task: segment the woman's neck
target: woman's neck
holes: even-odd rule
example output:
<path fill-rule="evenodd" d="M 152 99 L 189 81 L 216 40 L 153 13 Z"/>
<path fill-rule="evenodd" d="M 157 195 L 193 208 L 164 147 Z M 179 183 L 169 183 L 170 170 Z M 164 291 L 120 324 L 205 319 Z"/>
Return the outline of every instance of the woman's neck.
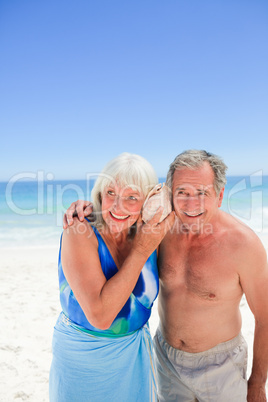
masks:
<path fill-rule="evenodd" d="M 108 248 L 119 270 L 121 266 L 129 254 L 132 246 L 131 244 L 133 239 L 133 237 L 129 236 L 129 231 L 127 231 L 116 233 L 111 233 L 106 227 L 106 230 L 100 230 L 100 233 Z"/>
<path fill-rule="evenodd" d="M 130 241 L 129 230 L 127 230 L 119 232 L 112 232 L 106 224 L 101 230 L 99 230 L 101 234 L 105 239 L 107 241 L 111 244 L 116 248 L 119 249 L 123 247 L 124 249 L 124 245 L 129 244 Z"/>

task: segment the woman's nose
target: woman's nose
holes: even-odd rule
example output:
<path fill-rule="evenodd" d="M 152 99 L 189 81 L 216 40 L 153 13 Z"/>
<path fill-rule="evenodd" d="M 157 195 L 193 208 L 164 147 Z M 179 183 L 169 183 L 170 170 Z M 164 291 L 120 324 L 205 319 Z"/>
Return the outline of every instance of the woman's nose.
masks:
<path fill-rule="evenodd" d="M 124 201 L 122 196 L 121 198 L 118 194 L 115 198 L 113 206 L 114 211 L 117 212 L 125 213 L 126 211 L 126 207 L 124 205 Z"/>
<path fill-rule="evenodd" d="M 114 204 L 113 205 L 114 209 L 118 209 L 120 206 L 121 201 L 120 200 L 120 196 L 118 195 L 116 195 L 114 200 Z"/>

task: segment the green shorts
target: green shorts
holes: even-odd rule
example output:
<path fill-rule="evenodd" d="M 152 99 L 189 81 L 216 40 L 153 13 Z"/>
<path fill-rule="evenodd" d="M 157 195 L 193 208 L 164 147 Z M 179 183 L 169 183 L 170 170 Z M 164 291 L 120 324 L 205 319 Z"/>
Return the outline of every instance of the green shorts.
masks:
<path fill-rule="evenodd" d="M 187 402 L 247 402 L 247 380 L 246 376 L 247 368 L 247 344 L 241 334 L 229 341 L 220 344 L 206 351 L 198 353 L 188 353 L 172 347 L 165 341 L 159 329 L 157 329 L 154 339 L 154 351 L 155 355 L 158 389 L 158 400 L 168 402 L 172 401 Z"/>

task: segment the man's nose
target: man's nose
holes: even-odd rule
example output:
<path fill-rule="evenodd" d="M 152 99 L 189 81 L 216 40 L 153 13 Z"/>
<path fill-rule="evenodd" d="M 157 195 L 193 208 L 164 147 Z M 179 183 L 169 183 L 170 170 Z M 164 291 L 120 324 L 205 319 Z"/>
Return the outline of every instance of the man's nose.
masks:
<path fill-rule="evenodd" d="M 187 208 L 189 211 L 193 211 L 201 206 L 201 201 L 199 197 L 197 196 L 188 196 L 186 202 Z"/>

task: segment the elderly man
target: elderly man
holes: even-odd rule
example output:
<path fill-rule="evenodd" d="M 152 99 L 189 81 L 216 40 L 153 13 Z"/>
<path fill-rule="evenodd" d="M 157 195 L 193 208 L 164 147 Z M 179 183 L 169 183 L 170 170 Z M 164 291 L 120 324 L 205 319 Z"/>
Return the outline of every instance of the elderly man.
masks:
<path fill-rule="evenodd" d="M 220 209 L 224 191 L 226 165 L 216 156 L 203 151 L 186 151 L 176 157 L 169 170 L 166 183 L 172 188 L 173 203 L 177 218 L 175 225 L 161 243 L 159 253 L 159 273 L 160 277 L 159 310 L 160 324 L 155 337 L 155 347 L 160 401 L 234 401 L 266 401 L 265 388 L 268 364 L 268 273 L 266 253 L 260 241 L 251 229 Z M 249 305 L 255 317 L 256 326 L 255 331 L 253 368 L 248 384 L 248 396 L 247 393 L 246 372 L 247 350 L 245 342 L 241 334 L 241 317 L 238 305 L 244 292 Z"/>
<path fill-rule="evenodd" d="M 251 229 L 220 209 L 224 191 L 226 166 L 219 157 L 204 151 L 188 150 L 177 156 L 171 165 L 167 177 L 167 184 L 172 191 L 173 204 L 176 214 L 176 220 L 173 227 L 161 243 L 158 256 L 160 283 L 160 288 L 158 304 L 160 323 L 154 338 L 158 385 L 158 396 L 160 401 L 240 402 L 245 401 L 266 402 L 265 389 L 268 365 L 268 272 L 266 252 L 260 241 Z M 247 346 L 241 334 L 241 317 L 238 305 L 244 292 L 255 319 L 255 330 L 252 373 L 248 381 L 246 380 Z M 67 213 L 68 220 L 72 222 L 73 207 Z M 77 207 L 78 215 L 82 217 L 82 202 Z"/>

